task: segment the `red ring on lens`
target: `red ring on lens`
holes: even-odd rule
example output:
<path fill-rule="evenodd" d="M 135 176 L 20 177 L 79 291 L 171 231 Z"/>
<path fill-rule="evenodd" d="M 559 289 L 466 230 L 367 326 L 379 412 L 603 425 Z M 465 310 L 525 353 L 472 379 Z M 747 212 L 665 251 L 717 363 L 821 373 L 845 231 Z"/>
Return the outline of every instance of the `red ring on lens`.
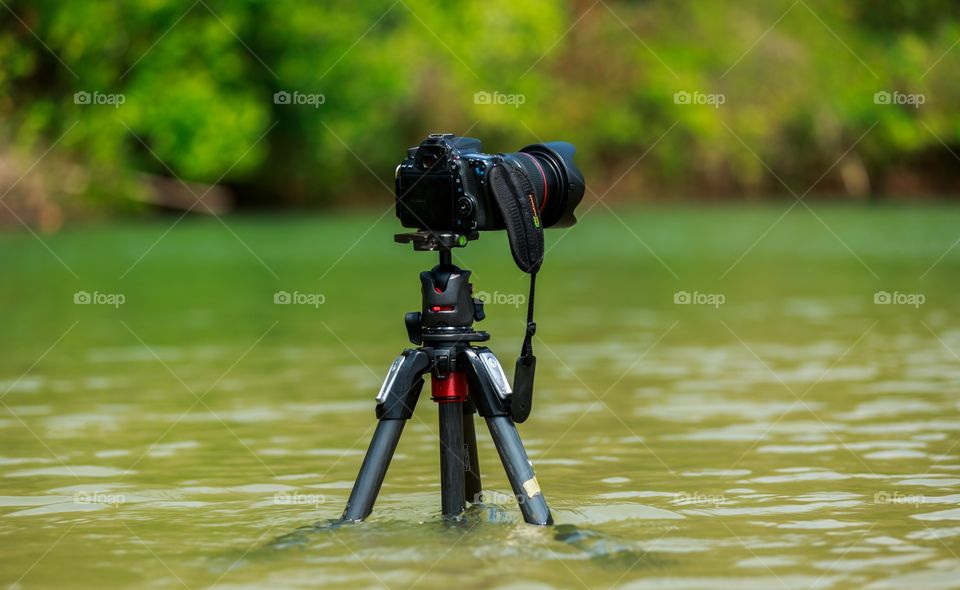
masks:
<path fill-rule="evenodd" d="M 520 154 L 525 155 L 531 159 L 540 172 L 543 181 L 544 193 L 542 202 L 539 207 L 542 212 L 548 200 L 548 186 L 544 171 L 538 160 L 533 156 L 525 152 L 517 152 Z"/>

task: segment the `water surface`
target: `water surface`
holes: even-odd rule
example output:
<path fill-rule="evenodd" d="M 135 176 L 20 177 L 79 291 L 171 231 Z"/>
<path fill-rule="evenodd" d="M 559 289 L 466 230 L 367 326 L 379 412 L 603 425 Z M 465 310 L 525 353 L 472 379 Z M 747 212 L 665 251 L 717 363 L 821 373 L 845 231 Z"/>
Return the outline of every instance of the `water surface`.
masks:
<path fill-rule="evenodd" d="M 479 429 L 486 505 L 472 508 L 459 523 L 439 519 L 436 410 L 425 395 L 408 425 L 372 518 L 361 526 L 327 526 L 340 514 L 374 425 L 372 398 L 390 361 L 406 345 L 401 314 L 418 307 L 418 272 L 433 264 L 432 256 L 391 243 L 394 218 L 263 219 L 185 220 L 164 236 L 174 219 L 92 227 L 43 238 L 46 246 L 27 233 L 0 235 L 1 299 L 6 312 L 0 354 L 0 581 L 13 587 L 146 587 L 567 588 L 960 588 L 960 356 L 958 289 L 960 212 L 941 208 L 816 208 L 819 219 L 798 207 L 778 222 L 788 205 L 749 209 L 591 211 L 571 233 L 552 232 L 538 296 L 538 386 L 533 417 L 520 428 L 558 526 L 544 529 L 523 524 L 485 428 Z M 522 333 L 525 277 L 513 267 L 503 236 L 487 235 L 457 255 L 494 302 L 483 325 L 510 373 Z M 77 292 L 124 295 L 122 305 L 73 303 Z M 278 291 L 321 296 L 285 306 L 273 303 Z"/>

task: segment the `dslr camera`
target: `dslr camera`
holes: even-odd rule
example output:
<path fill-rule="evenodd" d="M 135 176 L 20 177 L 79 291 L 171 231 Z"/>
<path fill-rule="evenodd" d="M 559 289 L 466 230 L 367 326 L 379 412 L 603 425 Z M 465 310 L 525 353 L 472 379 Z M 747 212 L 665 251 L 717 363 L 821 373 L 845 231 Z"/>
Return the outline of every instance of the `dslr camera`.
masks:
<path fill-rule="evenodd" d="M 585 188 L 583 176 L 573 163 L 574 146 L 566 141 L 530 145 L 511 153 L 485 154 L 478 139 L 443 133 L 431 134 L 416 147 L 409 148 L 406 158 L 396 168 L 396 212 L 402 226 L 437 233 L 445 232 L 468 234 L 480 231 L 507 229 L 510 234 L 513 224 L 534 225 L 533 229 L 570 226 L 577 222 L 573 211 L 581 201 Z M 527 228 L 517 225 L 518 232 Z"/>

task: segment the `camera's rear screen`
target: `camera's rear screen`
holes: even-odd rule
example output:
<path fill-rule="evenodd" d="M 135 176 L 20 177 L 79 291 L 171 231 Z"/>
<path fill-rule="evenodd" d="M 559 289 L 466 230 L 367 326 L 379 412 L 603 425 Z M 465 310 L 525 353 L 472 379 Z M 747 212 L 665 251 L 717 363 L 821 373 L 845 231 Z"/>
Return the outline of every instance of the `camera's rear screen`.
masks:
<path fill-rule="evenodd" d="M 401 202 L 397 204 L 403 226 L 435 230 L 453 230 L 454 209 L 453 188 L 453 178 L 449 175 L 401 175 Z"/>

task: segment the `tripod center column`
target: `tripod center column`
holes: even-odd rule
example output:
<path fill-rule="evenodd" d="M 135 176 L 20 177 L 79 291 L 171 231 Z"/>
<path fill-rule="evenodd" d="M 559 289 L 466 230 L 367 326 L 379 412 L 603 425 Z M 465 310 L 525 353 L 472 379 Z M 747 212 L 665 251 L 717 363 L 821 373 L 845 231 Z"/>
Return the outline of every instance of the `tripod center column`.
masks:
<path fill-rule="evenodd" d="M 438 377 L 436 374 L 432 375 L 431 384 L 431 396 L 432 400 L 438 403 L 443 403 L 462 402 L 466 401 L 468 393 L 467 377 L 465 372 L 456 371 L 447 373 L 444 377 Z"/>

